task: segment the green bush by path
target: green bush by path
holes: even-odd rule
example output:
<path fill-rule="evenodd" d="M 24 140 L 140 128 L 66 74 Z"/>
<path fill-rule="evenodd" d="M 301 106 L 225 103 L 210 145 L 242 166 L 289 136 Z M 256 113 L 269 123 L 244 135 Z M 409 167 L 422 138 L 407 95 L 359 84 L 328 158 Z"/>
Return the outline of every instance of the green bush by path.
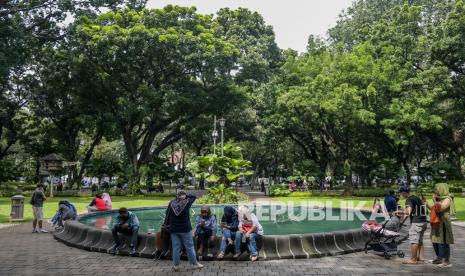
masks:
<path fill-rule="evenodd" d="M 232 187 L 226 187 L 222 184 L 207 189 L 209 193 L 201 197 L 196 201 L 196 204 L 236 204 L 240 202 L 245 202 L 250 200 L 247 195 L 243 193 L 233 191 Z"/>
<path fill-rule="evenodd" d="M 146 197 L 142 196 L 126 197 L 112 197 L 113 209 L 117 209 L 121 207 L 136 208 L 140 207 L 163 206 L 167 204 L 171 198 L 167 196 L 161 197 Z M 68 200 L 75 205 L 79 213 L 83 213 L 87 212 L 87 208 L 93 197 L 89 196 L 87 197 L 55 197 L 52 199 L 48 198 L 44 204 L 44 218 L 47 220 L 53 216 L 57 210 L 59 201 L 64 199 Z M 11 209 L 11 199 L 3 197 L 0 200 L 0 223 L 4 223 L 9 222 L 9 220 Z M 32 208 L 29 202 L 29 197 L 25 197 L 25 203 L 24 216 L 26 221 L 32 221 Z"/>
<path fill-rule="evenodd" d="M 269 191 L 269 195 L 272 197 L 283 197 L 288 196 L 292 194 L 292 190 L 291 192 L 286 185 L 280 184 L 282 185 L 274 185 L 270 186 Z"/>

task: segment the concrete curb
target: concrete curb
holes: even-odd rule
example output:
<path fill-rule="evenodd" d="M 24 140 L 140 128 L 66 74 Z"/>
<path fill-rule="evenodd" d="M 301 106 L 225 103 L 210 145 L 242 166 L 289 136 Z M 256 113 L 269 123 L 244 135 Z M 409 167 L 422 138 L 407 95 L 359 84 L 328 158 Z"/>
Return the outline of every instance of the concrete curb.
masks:
<path fill-rule="evenodd" d="M 360 251 L 364 249 L 365 242 L 370 236 L 361 230 L 357 230 L 340 231 L 321 233 L 313 233 L 298 235 L 264 235 L 259 245 L 261 260 L 292 259 L 305 259 L 328 256 L 333 256 Z M 83 224 L 78 221 L 66 221 L 63 230 L 54 234 L 55 239 L 73 247 L 91 251 L 108 253 L 113 244 L 113 240 L 111 232 L 107 230 L 91 227 Z M 155 234 L 140 233 L 138 239 L 137 256 L 145 258 L 152 258 L 157 249 L 155 241 Z M 120 238 L 124 239 L 123 245 L 119 251 L 118 255 L 129 255 L 129 238 L 121 234 Z M 216 246 L 210 251 L 215 254 L 219 251 L 218 246 L 221 238 L 217 237 L 214 243 Z M 94 214 L 88 214 L 83 217 L 96 215 Z"/>

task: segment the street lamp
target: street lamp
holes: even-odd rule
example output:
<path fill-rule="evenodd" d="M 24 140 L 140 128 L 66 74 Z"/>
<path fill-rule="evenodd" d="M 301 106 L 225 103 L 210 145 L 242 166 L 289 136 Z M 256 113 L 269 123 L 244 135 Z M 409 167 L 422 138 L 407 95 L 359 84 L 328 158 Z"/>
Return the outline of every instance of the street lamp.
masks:
<path fill-rule="evenodd" d="M 213 130 L 212 135 L 214 143 L 213 154 L 216 155 L 216 140 L 218 137 L 218 132 L 217 130 Z"/>
<path fill-rule="evenodd" d="M 212 132 L 212 136 L 214 144 L 213 153 L 215 156 L 216 154 L 216 140 L 218 137 L 218 131 L 216 129 L 216 116 L 214 116 L 214 130 Z"/>
<path fill-rule="evenodd" d="M 226 120 L 224 118 L 220 118 L 222 119 L 219 119 L 219 123 L 221 128 L 221 155 L 223 158 L 224 154 L 224 129 Z"/>

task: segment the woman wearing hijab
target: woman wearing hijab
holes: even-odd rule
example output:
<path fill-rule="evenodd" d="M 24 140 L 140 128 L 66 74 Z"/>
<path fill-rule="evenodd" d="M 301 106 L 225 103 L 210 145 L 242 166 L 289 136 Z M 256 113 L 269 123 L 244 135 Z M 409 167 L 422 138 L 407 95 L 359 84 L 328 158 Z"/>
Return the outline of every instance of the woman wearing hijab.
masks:
<path fill-rule="evenodd" d="M 166 216 L 168 217 L 168 227 L 170 234 L 172 245 L 172 254 L 174 266 L 173 271 L 179 271 L 180 255 L 182 246 L 185 247 L 188 257 L 189 263 L 195 268 L 201 268 L 204 266 L 197 262 L 192 234 L 192 228 L 190 220 L 190 209 L 193 203 L 197 198 L 193 195 L 187 195 L 185 191 L 179 190 L 177 193 L 176 198 L 169 203 Z"/>
<path fill-rule="evenodd" d="M 454 211 L 454 202 L 450 194 L 448 185 L 444 183 L 439 183 L 435 185 L 435 191 L 432 199 L 432 203 L 425 201 L 428 209 L 435 210 L 439 218 L 439 225 L 432 227 L 431 232 L 431 238 L 434 250 L 437 257 L 433 260 L 431 262 L 439 267 L 451 267 L 450 258 L 450 245 L 454 243 L 454 240 L 452 226 L 450 218 Z"/>
<path fill-rule="evenodd" d="M 213 241 L 217 231 L 217 223 L 216 216 L 211 213 L 209 206 L 205 205 L 202 206 L 200 215 L 197 216 L 195 221 L 196 229 L 193 234 L 194 237 L 197 238 L 197 243 L 199 247 L 198 252 L 198 257 L 200 261 L 204 257 L 204 253 L 208 253 L 209 241 Z"/>
<path fill-rule="evenodd" d="M 237 230 L 238 232 L 238 227 L 239 223 L 237 211 L 231 206 L 224 206 L 224 213 L 221 220 L 221 227 L 223 232 L 223 236 L 221 242 L 220 248 L 220 252 L 217 257 L 218 260 L 222 260 L 224 258 L 226 251 L 228 245 L 234 245 L 234 240 Z"/>
<path fill-rule="evenodd" d="M 264 233 L 263 228 L 259 222 L 255 214 L 251 213 L 251 212 L 247 206 L 240 206 L 238 212 L 239 224 L 238 228 L 240 229 L 236 232 L 235 243 L 235 253 L 233 257 L 236 260 L 241 254 L 241 243 L 245 243 L 247 245 L 250 252 L 250 257 L 251 261 L 256 261 L 258 258 L 258 251 L 256 243 L 256 240 L 260 238 Z"/>

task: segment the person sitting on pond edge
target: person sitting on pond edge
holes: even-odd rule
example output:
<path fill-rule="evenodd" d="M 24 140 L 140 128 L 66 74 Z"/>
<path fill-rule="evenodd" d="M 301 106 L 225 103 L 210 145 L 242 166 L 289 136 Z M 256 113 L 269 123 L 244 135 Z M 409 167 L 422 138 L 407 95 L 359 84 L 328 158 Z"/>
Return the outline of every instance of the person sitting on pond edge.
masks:
<path fill-rule="evenodd" d="M 228 245 L 234 245 L 234 241 L 239 224 L 238 215 L 236 209 L 231 206 L 224 206 L 224 213 L 221 220 L 221 227 L 223 231 L 223 235 L 220 246 L 220 252 L 217 257 L 218 260 L 222 260 L 227 252 Z"/>
<path fill-rule="evenodd" d="M 196 228 L 193 233 L 193 237 L 196 238 L 198 249 L 197 256 L 199 260 L 205 259 L 206 256 L 208 256 L 208 250 L 210 242 L 213 242 L 217 231 L 217 221 L 216 216 L 212 214 L 210 209 L 208 205 L 205 205 L 201 207 L 200 215 L 196 216 L 195 223 Z"/>
<path fill-rule="evenodd" d="M 235 242 L 235 253 L 233 257 L 234 259 L 238 259 L 241 254 L 241 243 L 245 243 L 250 251 L 250 257 L 251 261 L 256 261 L 258 258 L 258 249 L 256 244 L 257 240 L 261 238 L 264 233 L 263 228 L 259 222 L 255 214 L 251 213 L 251 212 L 247 206 L 241 206 L 238 210 L 239 225 L 239 229 L 236 233 Z"/>
<path fill-rule="evenodd" d="M 136 215 L 132 212 L 128 211 L 128 209 L 123 207 L 118 210 L 119 215 L 117 217 L 112 229 L 112 233 L 114 242 L 114 245 L 110 252 L 112 254 L 116 254 L 120 247 L 120 241 L 117 233 L 127 234 L 125 235 L 131 235 L 130 250 L 130 256 L 135 256 L 136 254 L 137 241 L 139 228 L 140 223 Z"/>

